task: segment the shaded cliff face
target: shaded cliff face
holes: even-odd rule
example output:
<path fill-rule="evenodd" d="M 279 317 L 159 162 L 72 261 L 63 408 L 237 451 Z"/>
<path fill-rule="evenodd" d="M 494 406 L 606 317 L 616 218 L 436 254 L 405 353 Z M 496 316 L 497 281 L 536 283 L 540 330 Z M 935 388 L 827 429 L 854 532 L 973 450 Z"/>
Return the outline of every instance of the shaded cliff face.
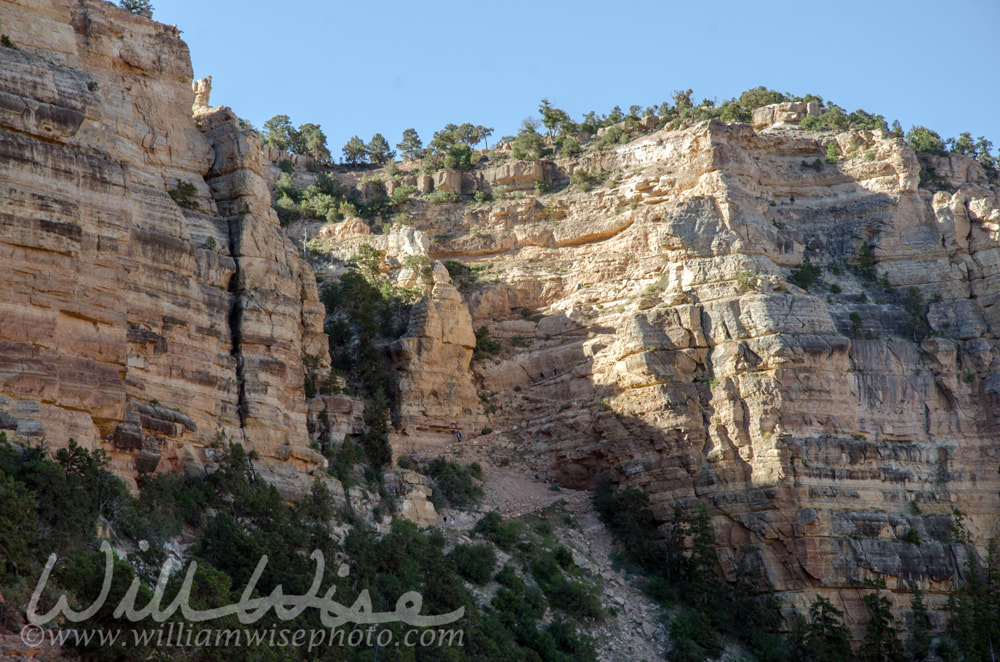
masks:
<path fill-rule="evenodd" d="M 480 391 L 497 409 L 489 426 L 529 448 L 561 484 L 587 487 L 600 470 L 650 493 L 658 515 L 669 520 L 674 505 L 705 504 L 713 518 L 722 568 L 729 572 L 742 546 L 751 545 L 774 586 L 803 608 L 819 590 L 855 615 L 864 614 L 854 588 L 873 575 L 887 576 L 891 588 L 947 592 L 967 553 L 953 524 L 953 509 L 959 510 L 973 542 L 981 547 L 997 531 L 1000 409 L 998 275 L 1000 212 L 996 188 L 977 165 L 965 157 L 931 158 L 938 178 L 919 188 L 921 164 L 904 142 L 880 133 L 809 134 L 787 126 L 763 129 L 713 122 L 674 132 L 660 132 L 608 152 L 540 169 L 555 193 L 506 197 L 490 205 L 426 206 L 413 212 L 416 226 L 436 239 L 428 248 L 430 258 L 455 258 L 487 268 L 461 288 L 476 329 L 484 325 L 506 345 L 498 356 L 472 365 Z M 587 193 L 563 185 L 579 167 L 606 180 Z M 806 258 L 821 268 L 819 281 L 803 290 L 792 276 Z M 501 171 L 515 189 L 519 164 L 507 163 L 464 187 L 486 187 Z M 836 140 L 843 158 L 832 164 L 824 162 L 828 143 Z"/>
<path fill-rule="evenodd" d="M 281 231 L 270 205 L 257 140 L 228 109 L 203 109 L 193 118 L 190 54 L 176 30 L 97 1 L 41 0 L 0 5 L 0 20 L 19 50 L 0 47 L 0 421 L 10 437 L 59 448 L 73 438 L 87 447 L 109 449 L 117 472 L 127 477 L 156 469 L 198 469 L 207 459 L 200 448 L 222 440 L 241 441 L 262 455 L 264 468 L 297 483 L 295 469 L 308 471 L 326 462 L 309 448 L 303 381 L 303 357 L 319 372 L 330 365 L 313 275 Z"/>

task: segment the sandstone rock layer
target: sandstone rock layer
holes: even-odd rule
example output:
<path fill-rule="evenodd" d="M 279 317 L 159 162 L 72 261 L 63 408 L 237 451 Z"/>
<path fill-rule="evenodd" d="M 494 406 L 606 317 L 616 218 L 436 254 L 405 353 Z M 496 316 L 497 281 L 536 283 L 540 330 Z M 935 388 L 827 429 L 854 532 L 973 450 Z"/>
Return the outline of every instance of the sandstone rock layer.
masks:
<path fill-rule="evenodd" d="M 127 477 L 160 468 L 197 470 L 207 459 L 198 449 L 215 442 L 242 441 L 262 456 L 262 466 L 310 471 L 326 462 L 309 447 L 303 357 L 318 371 L 329 365 L 322 310 L 311 271 L 282 233 L 270 204 L 258 140 L 229 110 L 207 108 L 208 84 L 200 83 L 197 121 L 192 115 L 194 96 L 188 50 L 176 29 L 97 1 L 42 0 L 0 4 L 0 21 L 18 49 L 0 48 L 0 410 L 8 437 L 58 448 L 73 438 L 88 447 L 110 450 L 117 471 Z"/>

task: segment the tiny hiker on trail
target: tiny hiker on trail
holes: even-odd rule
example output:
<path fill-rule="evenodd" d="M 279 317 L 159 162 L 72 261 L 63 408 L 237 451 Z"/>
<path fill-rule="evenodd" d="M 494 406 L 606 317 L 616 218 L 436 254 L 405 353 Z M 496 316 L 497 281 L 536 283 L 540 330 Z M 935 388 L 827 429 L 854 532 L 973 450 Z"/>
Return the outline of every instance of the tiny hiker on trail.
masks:
<path fill-rule="evenodd" d="M 544 378 L 544 373 L 540 372 L 539 381 L 544 381 L 545 377 Z"/>
<path fill-rule="evenodd" d="M 462 435 L 461 431 L 456 430 L 456 434 L 457 442 L 461 442 L 462 440 Z"/>

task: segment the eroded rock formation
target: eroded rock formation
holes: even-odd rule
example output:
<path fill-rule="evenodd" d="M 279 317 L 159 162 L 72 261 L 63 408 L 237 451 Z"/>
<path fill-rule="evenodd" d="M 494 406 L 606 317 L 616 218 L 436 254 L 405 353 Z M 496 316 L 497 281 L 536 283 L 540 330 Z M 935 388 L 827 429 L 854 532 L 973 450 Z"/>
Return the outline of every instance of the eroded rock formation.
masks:
<path fill-rule="evenodd" d="M 882 576 L 898 591 L 920 586 L 942 602 L 969 552 L 953 522 L 956 509 L 979 549 L 997 532 L 1000 407 L 998 276 L 1000 210 L 995 183 L 968 157 L 930 158 L 939 179 L 920 188 L 920 161 L 902 141 L 882 132 L 810 133 L 771 123 L 795 120 L 779 107 L 761 129 L 717 122 L 651 135 L 609 152 L 551 164 L 555 194 L 501 199 L 488 206 L 441 206 L 413 213 L 419 228 L 436 237 L 428 256 L 477 263 L 487 275 L 462 287 L 476 327 L 486 325 L 506 346 L 497 357 L 473 365 L 480 391 L 497 411 L 488 422 L 545 459 L 539 464 L 565 485 L 584 488 L 601 471 L 650 493 L 659 516 L 670 519 L 674 505 L 704 504 L 713 518 L 723 570 L 731 571 L 742 548 L 749 544 L 773 584 L 801 609 L 819 592 L 862 619 L 858 588 L 867 577 Z M 564 185 L 579 167 L 600 179 L 588 193 Z M 805 259 L 822 271 L 806 290 L 794 283 Z M 834 164 L 823 160 L 832 141 L 843 156 Z"/>
<path fill-rule="evenodd" d="M 0 262 L 0 412 L 9 437 L 59 447 L 73 438 L 87 447 L 110 450 L 117 471 L 127 477 L 160 468 L 196 470 L 208 459 L 199 449 L 219 441 L 241 441 L 262 456 L 260 467 L 291 495 L 308 487 L 299 474 L 324 466 L 325 460 L 309 447 L 303 359 L 318 373 L 330 365 L 313 273 L 280 231 L 263 174 L 259 141 L 229 109 L 208 109 L 208 84 L 199 87 L 197 120 L 192 117 L 193 90 L 189 52 L 175 29 L 98 1 L 43 0 L 0 5 L 0 19 L 18 49 L 0 48 Z"/>

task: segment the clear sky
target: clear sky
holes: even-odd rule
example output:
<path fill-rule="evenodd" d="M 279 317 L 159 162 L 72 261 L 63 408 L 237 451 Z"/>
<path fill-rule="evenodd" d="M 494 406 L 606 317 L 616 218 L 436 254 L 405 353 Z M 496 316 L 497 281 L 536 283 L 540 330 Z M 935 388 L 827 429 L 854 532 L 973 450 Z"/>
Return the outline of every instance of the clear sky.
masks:
<path fill-rule="evenodd" d="M 929 126 L 946 138 L 965 130 L 1000 144 L 1000 0 L 834 0 L 783 2 L 720 0 L 713 2 L 612 0 L 460 2 L 454 0 L 349 2 L 312 0 L 153 0 L 156 20 L 178 26 L 191 51 L 196 78 L 213 75 L 212 105 L 225 104 L 258 127 L 275 114 L 287 114 L 296 126 L 310 121 L 321 125 L 336 160 L 345 142 L 356 133 L 366 141 L 379 131 L 395 146 L 405 128 L 415 127 L 425 143 L 447 122 L 494 126 L 494 137 L 515 133 L 523 117 L 536 116 L 543 96 L 578 120 L 589 109 L 606 114 L 613 106 L 656 105 L 671 98 L 674 90 L 692 88 L 695 103 L 706 97 L 720 102 L 758 84 L 793 94 L 815 93 L 851 111 L 858 108 L 899 120 L 907 130 L 913 124 Z"/>

